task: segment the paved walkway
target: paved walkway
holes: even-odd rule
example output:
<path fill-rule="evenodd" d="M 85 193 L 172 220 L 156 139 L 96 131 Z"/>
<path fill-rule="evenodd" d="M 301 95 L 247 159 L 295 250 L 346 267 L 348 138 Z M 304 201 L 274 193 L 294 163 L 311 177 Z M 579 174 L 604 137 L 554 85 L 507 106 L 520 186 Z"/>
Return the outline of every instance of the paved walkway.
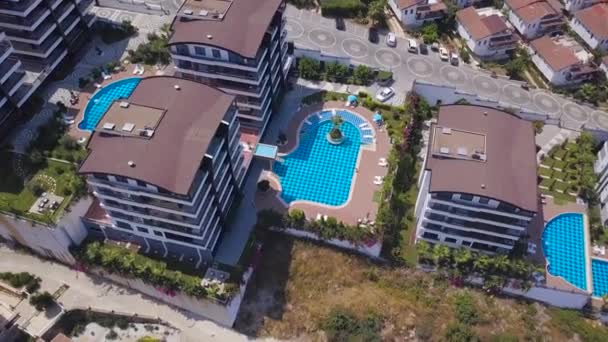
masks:
<path fill-rule="evenodd" d="M 108 283 L 97 277 L 92 277 L 86 274 L 78 272 L 60 264 L 40 259 L 28 254 L 17 252 L 0 243 L 0 272 L 19 272 L 23 271 L 32 273 L 42 278 L 42 288 L 56 288 L 65 283 L 71 287 L 60 297 L 61 304 L 68 310 L 76 307 L 89 306 L 95 309 L 120 311 L 130 313 L 144 313 L 148 315 L 157 316 L 182 331 L 183 341 L 247 341 L 251 339 L 234 331 L 189 313 L 152 300 L 139 293 Z"/>
<path fill-rule="evenodd" d="M 299 10 L 289 4 L 286 11 L 287 21 L 286 28 L 289 38 L 298 47 L 320 50 L 327 55 L 350 57 L 353 64 L 363 64 L 392 71 L 395 79 L 394 89 L 403 93 L 411 89 L 414 80 L 419 79 L 438 84 L 452 85 L 464 91 L 509 104 L 514 107 L 542 113 L 558 118 L 566 127 L 597 129 L 608 131 L 608 113 L 586 105 L 576 103 L 569 99 L 545 90 L 536 89 L 528 91 L 521 88 L 521 82 L 500 78 L 491 78 L 488 72 L 463 63 L 458 68 L 441 61 L 437 53 L 430 51 L 428 55 L 413 54 L 406 52 L 407 42 L 402 38 L 397 38 L 397 48 L 387 47 L 383 35 L 375 45 L 367 40 L 367 28 L 347 21 L 345 31 L 336 30 L 334 20 L 308 10 Z"/>

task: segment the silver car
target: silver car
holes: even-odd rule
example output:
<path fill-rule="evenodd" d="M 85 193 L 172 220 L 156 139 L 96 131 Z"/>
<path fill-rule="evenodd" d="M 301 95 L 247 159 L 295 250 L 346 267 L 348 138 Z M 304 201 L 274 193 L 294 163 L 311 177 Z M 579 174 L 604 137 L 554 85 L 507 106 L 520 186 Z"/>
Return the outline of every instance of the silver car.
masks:
<path fill-rule="evenodd" d="M 381 89 L 378 93 L 377 92 L 376 98 L 378 101 L 383 102 L 387 101 L 388 99 L 392 97 L 395 93 L 394 89 L 390 87 L 389 87 Z"/>

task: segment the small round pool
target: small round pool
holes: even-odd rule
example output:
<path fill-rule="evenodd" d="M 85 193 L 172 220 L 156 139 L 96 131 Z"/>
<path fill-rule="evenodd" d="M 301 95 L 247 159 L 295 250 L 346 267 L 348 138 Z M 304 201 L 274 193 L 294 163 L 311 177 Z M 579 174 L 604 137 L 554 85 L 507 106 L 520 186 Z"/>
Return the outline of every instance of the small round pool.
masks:
<path fill-rule="evenodd" d="M 578 213 L 565 213 L 557 216 L 550 220 L 546 225 L 542 235 L 543 249 L 547 260 L 549 273 L 555 276 L 563 277 L 567 281 L 578 288 L 584 290 L 588 289 L 586 268 L 584 215 Z"/>
<path fill-rule="evenodd" d="M 98 90 L 91 98 L 85 107 L 82 121 L 78 125 L 79 129 L 90 131 L 94 130 L 102 117 L 114 101 L 118 99 L 128 98 L 137 86 L 141 79 L 140 77 L 130 77 L 113 82 Z"/>

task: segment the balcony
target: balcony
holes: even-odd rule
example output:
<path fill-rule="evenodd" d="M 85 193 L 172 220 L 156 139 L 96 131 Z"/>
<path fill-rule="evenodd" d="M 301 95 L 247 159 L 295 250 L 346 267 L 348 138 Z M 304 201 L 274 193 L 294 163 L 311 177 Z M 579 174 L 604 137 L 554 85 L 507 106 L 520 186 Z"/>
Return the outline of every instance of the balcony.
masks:
<path fill-rule="evenodd" d="M 3 27 L 13 29 L 31 31 L 35 30 L 40 23 L 41 23 L 50 15 L 50 10 L 44 6 L 37 6 L 36 9 L 31 12 L 30 15 L 24 18 L 16 17 L 12 16 L 0 15 L 0 27 Z"/>
<path fill-rule="evenodd" d="M 0 1 L 0 14 L 12 15 L 16 16 L 25 17 L 38 5 L 43 1 L 41 0 L 24 0 L 20 1 Z"/>
<path fill-rule="evenodd" d="M 17 54 L 25 55 L 42 58 L 46 58 L 49 57 L 62 41 L 62 37 L 55 33 L 48 37 L 43 43 L 39 45 L 35 45 L 18 42 L 14 42 L 13 46 L 15 49 Z"/>
<path fill-rule="evenodd" d="M 24 81 L 25 76 L 25 72 L 23 71 L 18 71 L 14 73 L 3 83 L 2 87 L 9 95 L 13 95 Z"/>
<path fill-rule="evenodd" d="M 24 31 L 6 30 L 7 36 L 13 41 L 21 42 L 26 43 L 37 45 L 41 44 L 53 31 L 56 27 L 56 24 L 50 20 L 45 21 L 34 30 L 26 33 L 22 32 Z"/>
<path fill-rule="evenodd" d="M 267 49 L 259 50 L 255 59 L 244 59 L 239 56 L 230 56 L 228 61 L 212 57 L 200 55 L 195 53 L 191 53 L 187 46 L 183 45 L 171 48 L 172 59 L 181 60 L 204 64 L 230 68 L 247 71 L 258 71 L 267 52 Z"/>
<path fill-rule="evenodd" d="M 5 61 L 6 62 L 0 63 L 0 84 L 4 83 L 13 73 L 15 71 L 21 66 L 21 61 L 15 58 L 10 58 Z"/>
<path fill-rule="evenodd" d="M 461 215 L 477 221 L 501 226 L 502 225 L 509 229 L 524 230 L 528 226 L 530 219 L 508 217 L 504 216 L 497 212 L 485 211 L 478 211 L 476 207 L 469 207 L 448 202 L 438 201 L 432 198 L 429 202 L 429 208 L 436 210 L 441 210 L 443 211 L 457 213 Z"/>
<path fill-rule="evenodd" d="M 482 234 L 474 232 L 466 231 L 455 228 L 444 227 L 442 222 L 434 222 L 430 220 L 426 220 L 421 224 L 425 230 L 432 231 L 456 237 L 472 239 L 485 243 L 492 244 L 496 245 L 503 248 L 510 249 L 514 246 L 515 242 L 514 240 L 504 239 L 496 237 L 489 235 Z"/>

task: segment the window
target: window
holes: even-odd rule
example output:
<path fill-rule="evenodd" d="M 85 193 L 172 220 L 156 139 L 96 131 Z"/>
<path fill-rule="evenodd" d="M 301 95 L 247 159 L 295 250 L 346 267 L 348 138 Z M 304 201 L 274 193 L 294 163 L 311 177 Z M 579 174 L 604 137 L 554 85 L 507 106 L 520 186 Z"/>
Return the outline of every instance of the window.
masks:
<path fill-rule="evenodd" d="M 221 56 L 221 55 L 220 51 L 216 49 L 212 49 L 212 54 L 214 58 L 220 58 Z"/>
<path fill-rule="evenodd" d="M 132 230 L 131 226 L 127 223 L 121 221 L 117 221 L 116 225 L 120 228 Z"/>
<path fill-rule="evenodd" d="M 194 47 L 195 51 L 196 54 L 202 56 L 206 56 L 206 53 L 205 48 L 201 47 Z"/>
<path fill-rule="evenodd" d="M 481 204 L 487 204 L 489 203 L 489 199 L 488 198 L 480 197 L 478 202 Z"/>
<path fill-rule="evenodd" d="M 136 180 L 137 185 L 141 187 L 146 187 L 146 183 L 139 180 Z"/>
<path fill-rule="evenodd" d="M 463 240 L 461 244 L 464 246 L 469 246 L 469 248 L 472 244 L 472 242 L 471 241 Z"/>
<path fill-rule="evenodd" d="M 128 183 L 127 178 L 122 176 L 117 176 L 119 175 L 115 176 L 115 178 L 117 182 Z"/>
<path fill-rule="evenodd" d="M 146 228 L 141 227 L 137 227 L 137 229 L 139 232 L 148 233 L 149 233 L 149 230 Z"/>
<path fill-rule="evenodd" d="M 460 194 L 460 199 L 463 200 L 470 201 L 472 200 L 474 196 L 469 194 Z"/>
<path fill-rule="evenodd" d="M 456 243 L 457 241 L 456 239 L 448 237 L 447 236 L 444 240 L 445 242 L 450 243 Z"/>
<path fill-rule="evenodd" d="M 154 231 L 154 235 L 158 236 L 163 237 L 163 233 L 160 231 Z"/>

